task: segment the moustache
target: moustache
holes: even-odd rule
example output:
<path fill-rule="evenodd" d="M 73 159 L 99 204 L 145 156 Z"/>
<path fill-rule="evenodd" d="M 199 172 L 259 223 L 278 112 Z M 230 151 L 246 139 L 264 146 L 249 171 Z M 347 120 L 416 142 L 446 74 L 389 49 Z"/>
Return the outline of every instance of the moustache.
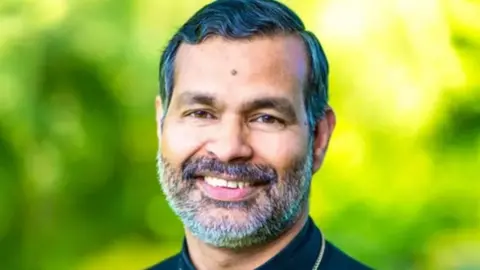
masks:
<path fill-rule="evenodd" d="M 183 163 L 182 170 L 183 179 L 187 180 L 194 180 L 200 177 L 208 175 L 221 177 L 223 175 L 229 176 L 227 177 L 254 184 L 264 184 L 277 182 L 278 176 L 276 170 L 270 166 L 261 164 L 245 163 L 225 163 L 216 159 L 207 157 L 202 157 L 198 158 L 190 158 Z"/>

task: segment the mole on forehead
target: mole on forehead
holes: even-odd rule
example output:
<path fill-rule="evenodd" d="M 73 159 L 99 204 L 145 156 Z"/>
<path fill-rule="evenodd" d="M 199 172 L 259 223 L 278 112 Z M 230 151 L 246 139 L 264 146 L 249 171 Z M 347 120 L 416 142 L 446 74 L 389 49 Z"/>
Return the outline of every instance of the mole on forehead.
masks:
<path fill-rule="evenodd" d="M 233 76 L 237 75 L 238 71 L 236 69 L 233 69 L 232 68 L 231 73 Z"/>

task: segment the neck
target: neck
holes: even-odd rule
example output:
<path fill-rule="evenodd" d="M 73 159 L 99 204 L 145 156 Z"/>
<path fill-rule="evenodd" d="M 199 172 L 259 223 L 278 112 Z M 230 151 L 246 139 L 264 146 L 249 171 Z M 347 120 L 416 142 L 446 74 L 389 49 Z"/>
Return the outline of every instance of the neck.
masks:
<path fill-rule="evenodd" d="M 232 250 L 223 248 L 219 248 L 206 244 L 186 230 L 186 240 L 190 257 L 196 269 L 203 270 L 226 270 L 249 269 L 254 269 L 265 263 L 289 244 L 301 230 L 307 221 L 308 215 L 308 211 L 304 211 L 297 220 L 294 225 L 272 242 L 267 243 L 260 246 L 250 247 L 243 250 Z"/>

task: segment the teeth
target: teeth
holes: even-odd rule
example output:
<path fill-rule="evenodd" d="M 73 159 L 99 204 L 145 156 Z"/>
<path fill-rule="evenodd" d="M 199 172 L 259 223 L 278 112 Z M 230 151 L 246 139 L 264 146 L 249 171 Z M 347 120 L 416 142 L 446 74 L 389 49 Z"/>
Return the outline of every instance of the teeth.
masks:
<path fill-rule="evenodd" d="M 238 186 L 236 182 L 227 182 L 227 187 L 232 188 L 237 188 Z"/>
<path fill-rule="evenodd" d="M 228 181 L 224 179 L 212 177 L 205 177 L 204 179 L 206 183 L 212 186 L 219 187 L 238 188 L 245 188 L 250 186 L 250 183 L 239 181 Z"/>

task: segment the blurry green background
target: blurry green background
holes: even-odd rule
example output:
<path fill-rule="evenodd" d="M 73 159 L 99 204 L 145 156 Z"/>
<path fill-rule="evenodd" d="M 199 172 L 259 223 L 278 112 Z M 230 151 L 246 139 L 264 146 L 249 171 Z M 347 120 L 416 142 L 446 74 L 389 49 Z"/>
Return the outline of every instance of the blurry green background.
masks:
<path fill-rule="evenodd" d="M 156 180 L 155 157 L 157 146 L 154 116 L 154 98 L 157 92 L 157 70 L 160 55 L 168 39 L 182 23 L 207 1 L 181 0 L 116 0 L 0 0 L 0 269 L 141 269 L 169 256 L 179 249 L 183 233 L 181 224 L 167 207 Z M 301 15 L 308 27 L 319 36 L 331 63 L 331 103 L 337 114 L 338 122 L 324 166 L 314 178 L 310 213 L 330 240 L 355 257 L 379 269 L 480 269 L 480 1 L 392 0 L 386 1 L 360 0 L 290 0 L 285 2 Z"/>

